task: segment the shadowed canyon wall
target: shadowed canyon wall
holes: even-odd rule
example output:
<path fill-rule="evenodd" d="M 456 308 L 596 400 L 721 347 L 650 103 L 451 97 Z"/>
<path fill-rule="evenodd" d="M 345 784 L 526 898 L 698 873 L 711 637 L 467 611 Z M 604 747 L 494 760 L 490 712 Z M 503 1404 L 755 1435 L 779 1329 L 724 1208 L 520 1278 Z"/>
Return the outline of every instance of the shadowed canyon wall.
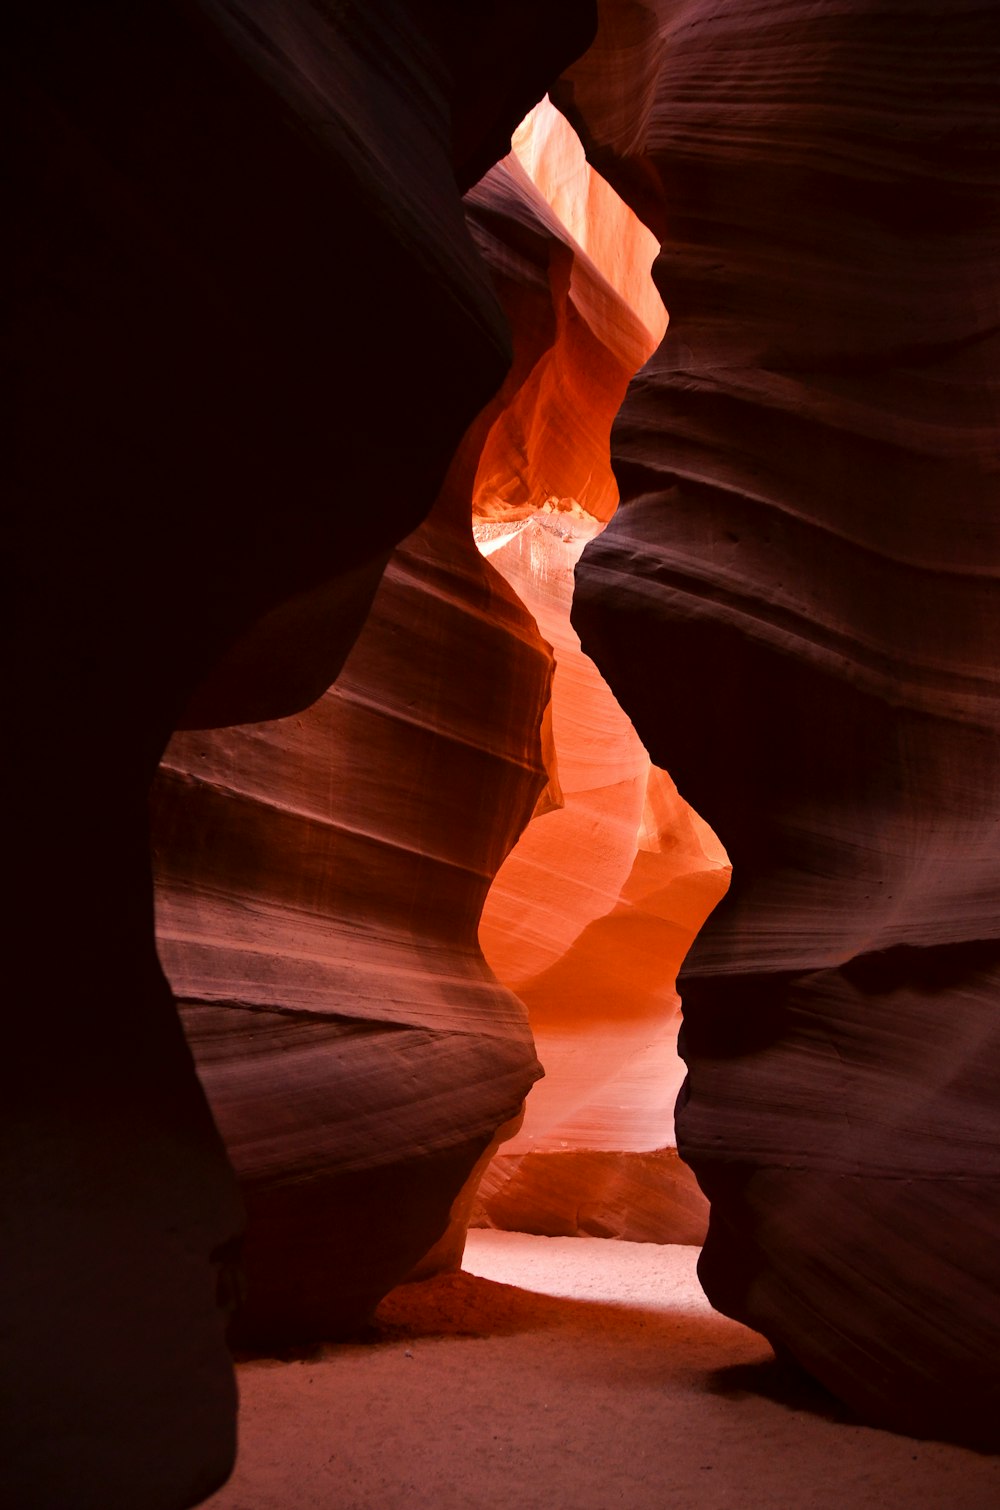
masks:
<path fill-rule="evenodd" d="M 606 532 L 583 552 L 573 621 L 648 748 L 721 837 L 733 861 L 733 886 L 698 938 L 681 975 L 687 1079 L 678 1107 L 678 1144 L 712 1203 L 700 1274 L 715 1305 L 762 1331 L 867 1418 L 896 1428 L 996 1442 L 1000 1219 L 997 986 L 1000 885 L 997 648 L 1000 641 L 998 566 L 997 17 L 992 8 L 962 3 L 606 3 L 597 43 L 556 92 L 598 166 L 664 242 L 654 276 L 672 315 L 667 338 L 631 387 L 613 432 L 613 460 L 623 502 Z"/>
<path fill-rule="evenodd" d="M 564 2 L 429 8 L 394 0 L 362 5 L 107 4 L 14 7 L 7 19 L 5 148 L 14 231 L 12 357 L 18 384 L 18 443 L 14 464 L 8 769 L 10 874 L 17 877 L 9 954 L 12 1010 L 3 1063 L 4 1450 L 0 1457 L 0 1499 L 21 1506 L 179 1507 L 199 1500 L 227 1475 L 234 1451 L 236 1398 L 223 1332 L 233 1304 L 240 1201 L 155 952 L 146 794 L 174 729 L 275 719 L 306 707 L 332 682 L 367 612 L 389 550 L 428 513 L 468 425 L 500 386 L 511 357 L 504 319 L 465 227 L 460 195 L 506 150 L 512 128 L 593 33 L 593 8 Z"/>
<path fill-rule="evenodd" d="M 332 1336 L 357 1328 L 443 1233 L 456 1195 L 500 1127 L 516 1116 L 539 1070 L 523 1005 L 493 978 L 476 945 L 476 927 L 488 885 L 547 782 L 538 733 L 549 692 L 551 658 L 528 615 L 474 548 L 468 521 L 470 477 L 461 470 L 428 522 L 394 552 L 364 629 L 334 689 L 295 719 L 174 737 L 153 794 L 160 950 L 209 1100 L 245 1193 L 249 1218 L 243 1258 L 248 1289 L 238 1334 L 257 1339 Z"/>

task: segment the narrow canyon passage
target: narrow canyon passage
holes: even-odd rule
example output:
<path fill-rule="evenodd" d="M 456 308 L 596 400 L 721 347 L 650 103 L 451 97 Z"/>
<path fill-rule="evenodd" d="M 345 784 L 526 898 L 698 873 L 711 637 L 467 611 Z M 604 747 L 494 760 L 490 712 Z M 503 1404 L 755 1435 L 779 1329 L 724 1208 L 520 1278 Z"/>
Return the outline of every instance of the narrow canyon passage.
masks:
<path fill-rule="evenodd" d="M 589 165 L 567 120 L 545 99 L 515 134 L 515 149 L 465 196 L 465 219 L 510 323 L 515 358 L 506 384 L 469 431 L 429 519 L 393 551 L 367 620 L 334 686 L 295 717 L 176 733 L 161 764 L 153 799 L 158 945 L 202 1080 L 247 1200 L 246 1299 L 236 1323 L 241 1341 L 271 1343 L 350 1333 L 394 1283 L 457 1262 L 467 1222 L 545 1233 L 701 1242 L 708 1206 L 676 1151 L 672 1110 L 684 1069 L 678 1055 L 676 974 L 696 932 L 729 883 L 726 853 L 648 754 L 570 624 L 574 564 L 617 506 L 609 433 L 629 382 L 662 338 L 668 316 L 649 276 L 657 241 Z M 481 1182 L 485 1160 L 507 1138 Z"/>
<path fill-rule="evenodd" d="M 474 235 L 502 186 L 518 194 L 522 208 L 549 237 L 547 284 L 555 318 L 552 340 L 539 346 L 535 330 L 549 314 L 539 296 L 508 297 L 516 343 L 534 357 L 491 428 L 481 456 L 472 501 L 473 531 L 479 550 L 518 596 L 554 655 L 551 694 L 542 730 L 549 783 L 530 821 L 497 873 L 484 904 L 478 939 L 490 969 L 525 1003 L 544 1077 L 528 1096 L 523 1124 L 495 1156 L 480 1184 L 473 1222 L 546 1235 L 592 1235 L 667 1242 L 702 1242 L 708 1205 L 676 1151 L 673 1108 L 685 1069 L 676 1049 L 680 1015 L 675 976 L 698 930 L 728 886 L 730 870 L 724 847 L 679 794 L 668 773 L 653 765 L 637 733 L 571 624 L 575 569 L 583 552 L 613 517 L 619 493 L 610 458 L 610 429 L 625 386 L 657 348 L 669 316 L 650 274 L 658 246 L 650 232 L 588 163 L 576 133 L 546 97 L 513 134 L 512 153 L 467 200 Z M 490 241 L 483 252 L 508 282 L 513 276 Z"/>
<path fill-rule="evenodd" d="M 292 1359 L 240 1363 L 241 1427 L 239 1461 L 232 1481 L 207 1503 L 211 1510 L 578 1510 L 891 1510 L 993 1510 L 1000 1495 L 1000 1461 L 953 1445 L 914 1440 L 858 1424 L 834 1400 L 802 1378 L 783 1375 L 761 1337 L 712 1311 L 695 1280 L 693 1247 L 472 1232 L 463 1273 L 402 1287 L 384 1301 L 370 1341 L 317 1348 Z"/>
<path fill-rule="evenodd" d="M 16 411 L 7 870 L 12 899 L 0 1100 L 0 1507 L 7 1510 L 222 1510 L 701 1510 L 995 1510 L 1000 1439 L 1000 576 L 1000 27 L 987 0 L 181 0 L 41 7 L 15 0 L 8 39 Z"/>

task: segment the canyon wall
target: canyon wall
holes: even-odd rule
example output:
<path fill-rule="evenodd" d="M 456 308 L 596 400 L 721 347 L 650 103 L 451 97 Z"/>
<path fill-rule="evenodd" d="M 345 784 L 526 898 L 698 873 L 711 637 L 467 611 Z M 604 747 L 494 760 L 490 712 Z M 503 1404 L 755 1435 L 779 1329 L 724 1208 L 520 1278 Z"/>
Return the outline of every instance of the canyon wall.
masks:
<path fill-rule="evenodd" d="M 138 8 L 111 0 L 98 6 L 15 4 L 7 19 L 4 147 L 12 221 L 11 350 L 19 416 L 11 495 L 13 628 L 8 661 L 9 868 L 14 890 L 8 961 L 11 1008 L 3 1063 L 4 1436 L 0 1498 L 20 1506 L 180 1507 L 204 1497 L 228 1472 L 235 1444 L 235 1390 L 223 1333 L 233 1302 L 241 1203 L 155 951 L 146 794 L 174 729 L 276 719 L 308 706 L 334 679 L 368 610 L 389 550 L 429 512 L 465 430 L 502 382 L 511 358 L 505 321 L 466 228 L 459 194 L 505 151 L 515 124 L 593 33 L 593 7 L 562 1 L 434 9 L 397 0 L 361 5 L 154 3 Z"/>
<path fill-rule="evenodd" d="M 687 1079 L 678 1103 L 678 1144 L 712 1203 L 700 1274 L 714 1305 L 763 1332 L 869 1420 L 898 1429 L 995 1442 L 1000 1341 L 995 1285 L 1000 1266 L 997 983 L 1000 886 L 998 491 L 997 18 L 977 4 L 607 0 L 596 45 L 553 94 L 580 131 L 591 159 L 664 242 L 654 275 L 672 317 L 665 341 L 631 386 L 612 437 L 621 508 L 578 566 L 574 624 L 650 752 L 719 835 L 733 861 L 733 885 L 694 944 L 681 977 Z"/>
<path fill-rule="evenodd" d="M 607 0 L 597 44 L 557 93 L 596 163 L 665 245 L 655 272 L 672 327 L 629 390 L 606 467 L 605 432 L 634 367 L 655 342 L 600 213 L 561 225 L 521 164 L 497 168 L 463 202 L 547 84 L 591 40 L 593 8 L 567 0 L 480 5 L 159 3 L 97 6 L 15 7 L 6 86 L 15 224 L 13 356 L 19 383 L 9 681 L 13 986 L 4 1060 L 5 1431 L 0 1497 L 20 1506 L 180 1507 L 223 1479 L 234 1454 L 235 1394 L 223 1333 L 236 1299 L 242 1204 L 218 1128 L 238 1165 L 250 1214 L 248 1330 L 282 1336 L 349 1327 L 452 1221 L 452 1259 L 483 1157 L 515 1124 L 537 1067 L 519 988 L 554 1066 L 586 1062 L 594 1029 L 614 1073 L 551 1081 L 487 1195 L 518 1219 L 572 1209 L 579 1229 L 645 1236 L 696 1229 L 701 1209 L 663 1146 L 676 962 L 720 892 L 725 860 L 660 768 L 713 827 L 734 861 L 734 885 L 694 944 L 682 982 L 688 1079 L 679 1099 L 680 1143 L 713 1207 L 701 1271 L 713 1303 L 760 1329 L 872 1422 L 983 1442 L 996 1422 L 998 826 L 996 17 L 970 0 Z M 559 691 L 546 717 L 549 650 L 468 533 L 469 508 L 544 620 L 566 598 L 573 552 L 622 490 L 623 506 L 577 567 L 576 628 L 632 723 L 558 770 Z M 601 731 L 609 704 L 554 615 L 550 632 L 574 707 Z M 162 949 L 219 1126 L 213 1122 L 155 947 L 147 794 L 169 742 L 154 801 Z M 584 856 L 588 806 L 605 826 L 585 887 L 568 886 L 563 856 Z M 475 930 L 488 888 L 534 806 L 536 816 L 494 895 L 481 956 Z M 543 928 L 517 928 L 518 896 L 549 899 Z M 697 903 L 669 899 L 679 868 L 696 878 Z M 635 946 L 634 971 L 610 969 L 610 943 Z"/>
<path fill-rule="evenodd" d="M 501 392 L 469 429 L 429 520 L 394 551 L 364 627 L 334 687 L 295 718 L 176 734 L 163 761 L 152 799 L 159 948 L 210 1103 L 249 1207 L 243 1260 L 246 1288 L 235 1336 L 255 1343 L 351 1333 L 406 1273 L 458 1262 L 473 1194 L 491 1145 L 515 1131 L 509 1159 L 491 1166 L 488 1219 L 565 1231 L 568 1211 L 589 1210 L 584 1229 L 697 1239 L 705 1203 L 672 1148 L 672 1102 L 679 1079 L 673 975 L 726 870 L 662 772 L 654 772 L 630 724 L 579 649 L 568 621 L 573 560 L 615 501 L 608 433 L 627 384 L 656 337 L 557 216 L 516 157 L 509 157 L 465 197 L 466 219 L 510 323 L 515 361 Z M 629 236 L 652 258 L 653 239 L 589 172 L 565 122 L 547 106 L 548 136 L 568 139 L 534 168 L 571 169 L 591 196 L 613 202 L 589 222 L 612 277 L 635 282 Z M 528 1016 L 548 1062 L 550 1095 L 529 1101 L 523 1134 L 516 1134 L 525 1096 L 539 1072 Z M 593 1156 L 608 1153 L 601 1196 L 579 1199 Z M 531 1158 L 583 1149 L 582 1164 Z M 530 832 L 503 865 L 534 810 Z M 548 640 L 558 644 L 556 688 Z"/>
<path fill-rule="evenodd" d="M 547 783 L 538 733 L 549 694 L 551 656 L 518 600 L 475 549 L 468 520 L 470 478 L 460 468 L 427 522 L 394 552 L 363 630 L 336 684 L 320 701 L 293 718 L 223 730 L 178 734 L 168 747 L 153 794 L 159 948 L 215 1118 L 241 1182 L 249 1214 L 242 1261 L 247 1288 L 235 1335 L 256 1342 L 339 1336 L 359 1329 L 379 1301 L 442 1236 L 462 1186 L 500 1128 L 515 1119 L 539 1070 L 523 1004 L 495 980 L 477 947 L 476 930 L 486 890 Z"/>

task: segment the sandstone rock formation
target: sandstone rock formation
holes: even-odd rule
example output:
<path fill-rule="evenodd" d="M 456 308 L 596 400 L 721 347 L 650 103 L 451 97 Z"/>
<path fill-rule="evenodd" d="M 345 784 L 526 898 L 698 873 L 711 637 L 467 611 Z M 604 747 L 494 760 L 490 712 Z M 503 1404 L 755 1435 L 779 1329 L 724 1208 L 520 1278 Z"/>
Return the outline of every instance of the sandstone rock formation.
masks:
<path fill-rule="evenodd" d="M 488 962 L 526 1004 L 546 1078 L 531 1092 L 522 1128 L 484 1176 L 481 1198 L 482 1217 L 497 1225 L 557 1235 L 585 1232 L 662 1241 L 700 1241 L 704 1234 L 705 1203 L 674 1149 L 673 1106 L 684 1070 L 677 1054 L 676 971 L 704 919 L 729 881 L 727 859 L 711 832 L 683 803 L 667 773 L 653 767 L 632 726 L 569 626 L 574 564 L 595 525 L 555 511 L 509 526 L 491 525 L 484 547 L 535 616 L 556 657 L 551 718 L 561 797 L 559 810 L 537 815 L 501 870 L 486 902 L 480 936 Z"/>
<path fill-rule="evenodd" d="M 579 653 L 567 620 L 577 544 L 562 541 L 571 524 L 609 506 L 608 432 L 628 380 L 655 339 L 559 221 L 516 159 L 508 159 L 467 196 L 466 213 L 513 327 L 515 364 L 501 393 L 470 430 L 430 520 L 394 553 L 361 636 L 334 688 L 294 719 L 175 736 L 162 765 L 154 800 L 159 946 L 212 1107 L 241 1180 L 249 1214 L 244 1260 L 248 1288 L 238 1335 L 284 1339 L 350 1332 L 411 1268 L 456 1261 L 483 1152 L 515 1118 L 538 1070 L 523 1003 L 494 979 L 476 944 L 476 927 L 491 880 L 538 802 L 542 839 L 491 903 L 488 958 L 505 984 L 539 981 L 526 995 L 551 1058 L 553 1096 L 531 1111 L 525 1149 L 653 1150 L 672 1137 L 671 1107 L 678 1080 L 673 974 L 695 927 L 668 892 L 680 873 L 711 868 L 689 820 L 665 776 L 654 773 L 625 716 Z M 474 501 L 508 578 L 518 579 L 514 558 L 530 539 L 549 564 L 520 581 L 529 610 L 476 548 L 470 523 Z M 616 932 L 627 938 L 634 978 L 656 971 L 633 1003 L 613 951 Z M 560 648 L 560 689 L 541 741 L 552 663 L 531 613 Z M 592 1038 L 588 1063 L 571 1068 L 562 1038 L 576 1012 L 576 1040 Z M 624 234 L 609 242 L 620 259 L 626 235 L 651 240 L 619 204 Z M 624 1208 L 625 1169 L 617 1169 L 602 1207 Z M 555 163 L 567 163 L 573 136 L 548 107 L 548 134 L 568 138 Z M 681 1200 L 686 1234 L 704 1202 L 690 1184 Z M 575 489 L 582 500 L 552 513 L 550 488 Z M 453 1207 L 453 1231 L 430 1260 L 422 1255 L 442 1235 Z M 523 948 L 525 925 L 545 935 L 542 947 Z M 538 501 L 549 508 L 547 525 L 527 515 Z M 592 868 L 582 899 L 572 871 Z M 600 831 L 606 862 L 586 853 Z M 577 143 L 573 171 L 591 183 Z M 699 918 L 711 903 L 711 889 L 692 903 Z M 672 1148 L 662 1162 L 680 1184 Z"/>
<path fill-rule="evenodd" d="M 244 1174 L 254 1228 L 249 1257 L 259 1331 L 340 1327 L 468 1205 L 467 1172 L 511 1123 L 535 1065 L 521 1009 L 483 966 L 473 934 L 484 892 L 543 780 L 534 740 L 547 657 L 521 611 L 466 538 L 467 502 L 510 524 L 553 496 L 604 519 L 614 499 L 596 419 L 641 334 L 611 274 L 616 245 L 577 226 L 580 252 L 512 164 L 460 204 L 556 72 L 587 45 L 593 8 L 573 0 L 476 5 L 246 0 L 13 8 L 5 82 L 15 235 L 13 357 L 20 388 L 8 715 L 13 979 L 3 1070 L 4 1425 L 0 1498 L 23 1507 L 175 1510 L 219 1483 L 233 1456 L 235 1399 L 222 1333 L 233 1302 L 241 1204 L 155 952 L 146 799 L 158 762 L 179 726 L 157 795 L 163 942 L 215 1107 Z M 737 882 L 695 945 L 683 985 L 688 1079 L 680 1135 L 714 1208 L 702 1272 L 715 1303 L 764 1331 L 870 1420 L 983 1441 L 997 1421 L 997 1125 L 996 283 L 996 19 L 970 0 L 605 0 L 600 42 L 559 93 L 595 160 L 666 246 L 656 274 L 674 323 L 632 388 L 613 443 L 624 507 L 581 565 L 577 625 L 649 751 L 720 834 Z M 557 1151 L 522 1156 L 501 1196 L 529 1208 L 555 1174 L 591 1230 L 607 1230 L 624 1189 L 617 1145 L 556 1172 Z M 641 813 L 593 927 L 661 917 Z M 531 682 L 482 681 L 483 709 L 450 672 L 458 649 Z M 313 707 L 346 662 L 394 544 L 407 535 L 341 689 Z M 672 1190 L 670 1161 L 649 1148 L 626 1185 Z M 490 809 L 484 825 L 456 823 L 440 792 Z M 554 719 L 541 732 L 555 806 Z M 364 1256 L 349 1250 L 361 1220 L 376 1227 Z M 415 704 L 383 667 L 409 665 Z M 587 1139 L 606 1110 L 587 1087 Z M 294 1234 L 301 1280 L 282 1270 Z M 341 1225 L 315 1215 L 332 1193 Z"/>
<path fill-rule="evenodd" d="M 470 230 L 487 263 L 514 334 L 517 366 L 484 444 L 474 487 L 473 508 L 477 519 L 513 521 L 552 507 L 604 523 L 614 511 L 619 493 L 610 467 L 609 432 L 628 382 L 657 344 L 666 326 L 666 313 L 648 274 L 658 243 L 585 161 L 579 139 L 547 100 L 541 102 L 515 133 L 513 153 L 464 199 Z"/>
<path fill-rule="evenodd" d="M 199 1499 L 229 1470 L 236 1400 L 223 1340 L 240 1212 L 235 1187 L 154 952 L 146 797 L 158 761 L 176 725 L 271 719 L 307 706 L 335 676 L 365 615 L 388 550 L 427 514 L 466 427 L 502 381 L 510 355 L 504 321 L 466 230 L 458 191 L 476 180 L 555 72 L 587 44 L 593 9 L 567 0 L 434 9 L 395 0 L 359 5 L 109 4 L 15 7 L 7 19 L 8 184 L 14 227 L 12 355 L 20 407 L 13 503 L 13 642 L 8 678 L 9 873 L 13 881 L 11 1012 L 5 1044 L 3 1190 L 5 1431 L 0 1497 L 19 1506 L 175 1507 Z"/>
<path fill-rule="evenodd" d="M 470 477 L 462 478 L 428 521 L 394 553 L 362 633 L 337 683 L 317 704 L 293 718 L 232 729 L 178 734 L 167 749 L 153 798 L 159 948 L 215 1117 L 241 1181 L 249 1212 L 244 1257 L 247 1294 L 237 1333 L 255 1340 L 330 1337 L 355 1329 L 443 1234 L 454 1199 L 499 1128 L 517 1115 L 538 1070 L 524 1007 L 492 977 L 476 944 L 476 929 L 487 887 L 547 782 L 537 735 L 549 693 L 550 657 L 526 611 L 474 548 L 468 521 Z"/>
<path fill-rule="evenodd" d="M 724 856 L 661 771 L 652 770 L 643 745 L 568 624 L 575 562 L 583 545 L 613 513 L 618 494 L 609 463 L 609 431 L 630 377 L 650 354 L 666 326 L 666 313 L 647 275 L 657 242 L 585 162 L 579 140 L 546 100 L 514 135 L 514 153 L 466 198 L 470 225 L 493 272 L 514 332 L 519 387 L 509 384 L 483 450 L 473 503 L 480 548 L 513 586 L 555 651 L 556 668 L 547 728 L 559 793 L 540 810 L 499 873 L 487 899 L 479 935 L 487 961 L 526 1003 L 546 1077 L 530 1094 L 523 1126 L 484 1174 L 474 1220 L 544 1233 L 593 1232 L 689 1242 L 703 1235 L 705 1202 L 674 1148 L 672 1106 L 683 1070 L 676 1054 L 676 970 L 695 930 L 724 887 Z"/>
<path fill-rule="evenodd" d="M 1000 1347 L 995 1284 L 1000 1268 L 996 997 L 1000 887 L 997 666 L 998 326 L 996 15 L 978 4 L 729 0 L 606 0 L 598 42 L 555 95 L 582 133 L 590 156 L 665 243 L 654 276 L 672 315 L 665 342 L 631 387 L 612 439 L 622 507 L 579 565 L 574 623 L 650 751 L 717 832 L 733 860 L 733 885 L 688 956 L 681 983 L 688 1078 L 679 1104 L 679 1145 L 713 1204 L 701 1274 L 715 1305 L 764 1332 L 872 1422 L 982 1441 L 996 1436 Z"/>

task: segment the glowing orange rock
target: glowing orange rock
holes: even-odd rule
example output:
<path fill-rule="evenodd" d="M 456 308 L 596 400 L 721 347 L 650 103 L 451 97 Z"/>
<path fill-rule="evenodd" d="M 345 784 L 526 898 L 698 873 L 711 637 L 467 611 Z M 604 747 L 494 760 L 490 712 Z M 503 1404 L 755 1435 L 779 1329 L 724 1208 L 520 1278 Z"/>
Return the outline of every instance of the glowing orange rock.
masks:
<path fill-rule="evenodd" d="M 576 244 L 620 298 L 604 305 L 609 321 L 605 343 L 611 356 L 621 341 L 621 302 L 639 319 L 647 334 L 648 344 L 642 354 L 643 361 L 659 343 L 667 327 L 668 312 L 650 274 L 660 246 L 654 235 L 587 161 L 579 138 L 562 113 L 546 97 L 528 115 L 512 136 L 512 153 Z M 627 361 L 628 351 L 619 352 Z"/>
<path fill-rule="evenodd" d="M 535 817 L 501 870 L 486 902 L 480 936 L 488 962 L 527 1004 L 545 1077 L 530 1096 L 522 1130 L 503 1152 L 508 1161 L 521 1154 L 572 1150 L 648 1153 L 673 1146 L 673 1104 L 685 1070 L 677 1054 L 676 973 L 701 923 L 726 889 L 729 872 L 726 856 L 706 825 L 681 801 L 668 774 L 652 766 L 632 726 L 580 643 L 569 621 L 575 559 L 594 529 L 565 514 L 538 515 L 505 532 L 497 525 L 481 544 L 537 619 L 556 656 L 551 718 L 563 806 Z M 670 1208 L 664 1208 L 660 1240 L 675 1238 Z"/>
<path fill-rule="evenodd" d="M 364 629 L 334 689 L 292 720 L 176 736 L 163 763 L 156 799 L 158 940 L 207 1091 L 248 1203 L 246 1335 L 312 1335 L 348 1330 L 435 1244 L 424 1264 L 456 1261 L 472 1188 L 466 1179 L 502 1129 L 512 1130 L 537 1068 L 524 1005 L 486 966 L 475 933 L 488 886 L 534 806 L 551 810 L 563 799 L 554 744 L 576 720 L 587 747 L 566 757 L 571 823 L 551 811 L 557 848 L 601 785 L 596 800 L 614 855 L 583 910 L 573 897 L 542 960 L 524 956 L 513 973 L 524 979 L 562 957 L 589 923 L 617 904 L 652 923 L 660 952 L 688 933 L 656 917 L 677 865 L 665 859 L 647 876 L 636 858 L 636 813 L 645 812 L 647 848 L 662 848 L 662 807 L 667 799 L 629 727 L 591 670 L 583 672 L 583 700 L 559 697 L 546 717 L 551 659 L 530 613 L 476 548 L 469 523 L 473 504 L 490 514 L 500 506 L 491 482 L 502 466 L 527 510 L 548 477 L 570 482 L 595 507 L 605 506 L 613 483 L 606 459 L 610 425 L 629 375 L 651 344 L 651 335 L 559 223 L 523 170 L 510 160 L 467 197 L 470 229 L 491 267 L 516 337 L 513 369 L 500 393 L 467 435 L 431 520 L 395 551 Z M 674 1066 L 672 956 L 617 1036 L 626 1094 L 638 1096 L 635 1114 L 589 1147 L 650 1147 L 650 1119 L 667 1139 Z M 564 677 L 580 674 L 567 619 L 572 555 L 561 540 L 569 516 L 558 513 L 556 535 L 529 518 L 516 538 L 555 544 L 552 600 L 529 604 L 566 643 Z M 542 1014 L 572 1015 L 579 986 L 570 963 L 567 994 L 541 992 Z M 554 1063 L 557 1099 L 580 1102 L 580 1085 Z M 567 1109 L 542 1111 L 559 1143 Z M 656 1022 L 657 1044 L 643 1056 L 635 1047 Z M 604 752 L 587 724 L 606 723 Z M 526 451 L 516 440 L 522 424 L 535 432 Z M 582 378 L 567 404 L 566 375 Z"/>
<path fill-rule="evenodd" d="M 613 513 L 618 495 L 609 460 L 609 431 L 630 379 L 654 348 L 666 324 L 666 314 L 647 276 L 657 246 L 653 237 L 584 163 L 578 141 L 550 105 L 539 106 L 514 139 L 518 149 L 465 198 L 472 232 L 488 262 L 515 336 L 515 372 L 505 389 L 505 400 L 483 448 L 475 485 L 474 508 L 478 518 L 512 519 L 569 498 L 593 519 L 606 520 Z M 595 261 L 551 207 L 545 194 L 550 191 L 564 210 L 574 204 L 577 230 L 588 228 Z M 621 289 L 639 290 L 636 309 Z"/>
<path fill-rule="evenodd" d="M 608 434 L 628 376 L 651 353 L 667 319 L 646 271 L 656 243 L 611 190 L 587 168 L 578 142 L 562 118 L 543 102 L 515 136 L 515 153 L 469 199 L 475 234 L 506 216 L 508 236 L 529 209 L 534 225 L 548 232 L 545 269 L 555 320 L 551 344 L 508 388 L 478 466 L 475 503 L 479 547 L 509 580 L 553 647 L 557 661 L 549 723 L 558 799 L 538 814 L 501 870 L 487 900 L 480 936 L 489 964 L 526 1002 L 546 1076 L 530 1096 L 522 1129 L 496 1159 L 484 1179 L 478 1218 L 537 1231 L 567 1231 L 583 1174 L 569 1169 L 571 1152 L 611 1154 L 592 1199 L 590 1228 L 689 1241 L 702 1232 L 705 1203 L 673 1150 L 673 1103 L 684 1072 L 676 1051 L 676 972 L 701 922 L 724 890 L 729 870 L 721 846 L 678 796 L 669 776 L 656 768 L 569 623 L 575 561 L 616 505 L 618 491 L 608 464 Z M 547 311 L 532 282 L 486 244 L 486 255 L 503 276 L 501 294 L 517 334 Z M 684 1187 L 683 1216 L 671 1200 L 657 1208 L 646 1175 L 635 1183 L 635 1227 L 623 1192 L 629 1155 L 659 1152 L 671 1187 Z M 542 1154 L 558 1154 L 562 1176 L 538 1163 Z"/>

